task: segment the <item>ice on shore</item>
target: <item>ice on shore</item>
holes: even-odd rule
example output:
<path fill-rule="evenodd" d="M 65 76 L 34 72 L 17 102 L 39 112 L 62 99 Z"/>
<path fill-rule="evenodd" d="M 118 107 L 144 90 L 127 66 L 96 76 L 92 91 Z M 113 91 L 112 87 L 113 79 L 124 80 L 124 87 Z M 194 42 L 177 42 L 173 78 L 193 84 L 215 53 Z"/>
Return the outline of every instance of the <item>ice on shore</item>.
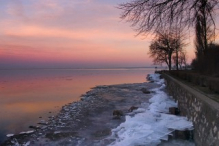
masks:
<path fill-rule="evenodd" d="M 25 143 L 24 146 L 29 146 L 30 145 L 30 141 L 29 141 Z"/>
<path fill-rule="evenodd" d="M 5 136 L 10 137 L 14 136 L 14 134 L 8 134 Z"/>
<path fill-rule="evenodd" d="M 160 74 L 148 74 L 147 79 L 155 82 L 158 84 L 163 84 L 164 83 L 164 79 L 160 79 Z"/>
<path fill-rule="evenodd" d="M 21 132 L 18 134 L 30 134 L 34 133 L 34 130 L 30 130 L 32 131 Z"/>
<path fill-rule="evenodd" d="M 149 111 L 153 113 L 159 112 L 162 113 L 169 113 L 169 108 L 172 107 L 177 107 L 177 103 L 167 95 L 164 91 L 156 90 L 155 91 L 155 95 L 152 95 L 154 96 L 150 99 L 149 100 L 150 104 L 149 107 Z"/>
<path fill-rule="evenodd" d="M 109 145 L 118 146 L 131 146 L 140 145 L 151 146 L 155 146 L 161 143 L 161 140 L 168 140 L 168 136 L 175 130 L 192 130 L 193 126 L 192 122 L 188 121 L 186 117 L 183 117 L 169 114 L 169 107 L 177 107 L 177 103 L 172 99 L 163 91 L 161 89 L 165 87 L 164 80 L 159 78 L 159 74 L 152 74 L 148 77 L 155 82 L 162 86 L 153 90 L 155 93 L 149 101 L 150 102 L 149 106 L 141 107 L 141 112 L 136 114 L 133 116 L 126 115 L 126 121 L 118 126 L 118 127 L 112 130 L 112 134 L 111 138 L 115 139 L 115 141 Z"/>

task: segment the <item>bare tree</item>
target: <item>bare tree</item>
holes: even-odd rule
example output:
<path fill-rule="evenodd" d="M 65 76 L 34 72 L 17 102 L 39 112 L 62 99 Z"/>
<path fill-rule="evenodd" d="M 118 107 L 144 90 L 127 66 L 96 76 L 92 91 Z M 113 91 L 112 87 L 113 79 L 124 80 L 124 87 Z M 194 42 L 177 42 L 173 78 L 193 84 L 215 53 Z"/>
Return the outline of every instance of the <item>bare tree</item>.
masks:
<path fill-rule="evenodd" d="M 183 69 L 183 65 L 185 68 L 187 64 L 187 56 L 186 58 L 187 54 L 186 56 L 186 51 L 182 49 L 178 52 L 178 60 L 175 54 L 173 57 L 173 60 L 176 66 L 177 63 L 178 63 L 180 69 Z M 178 62 L 175 61 L 177 60 Z"/>
<path fill-rule="evenodd" d="M 151 57 L 155 60 L 153 60 L 154 64 L 159 64 L 166 63 L 170 71 L 172 67 L 172 57 L 173 53 L 177 52 L 178 55 L 178 51 L 182 48 L 180 42 L 180 38 L 176 37 L 174 33 L 170 31 L 165 31 L 167 32 L 157 32 L 157 36 L 156 37 L 152 42 L 149 48 L 149 52 L 150 56 Z M 178 64 L 178 57 L 177 59 L 177 66 Z"/>
<path fill-rule="evenodd" d="M 161 64 L 166 63 L 168 67 L 169 68 L 170 68 L 169 63 L 170 62 L 169 59 L 168 55 L 171 55 L 171 51 L 169 54 L 168 50 L 164 49 L 161 49 L 160 44 L 155 41 L 150 45 L 150 48 L 149 53 L 151 58 L 152 56 L 154 64 L 157 65 L 163 65 Z"/>
<path fill-rule="evenodd" d="M 182 56 L 186 57 L 185 56 L 185 55 L 184 51 L 185 52 L 184 48 L 187 44 L 185 43 L 186 37 L 185 33 L 183 31 L 183 27 L 182 29 L 181 25 L 176 23 L 174 29 L 170 30 L 173 32 L 173 36 L 175 39 L 175 55 L 174 62 L 176 66 L 176 70 L 178 70 L 180 66 L 181 69 L 182 60 Z"/>
<path fill-rule="evenodd" d="M 184 27 L 188 26 L 189 27 L 195 24 L 197 20 L 197 15 L 202 15 L 204 20 L 203 22 L 205 29 L 207 26 L 206 22 L 213 24 L 213 30 L 215 30 L 214 15 L 216 8 L 218 8 L 219 4 L 218 0 L 133 0 L 133 1 L 120 4 L 119 8 L 123 10 L 121 17 L 122 19 L 126 19 L 129 23 L 130 21 L 133 27 L 134 27 L 138 34 L 146 34 L 149 32 L 156 32 L 164 28 L 164 27 L 171 26 L 172 22 L 180 22 Z"/>
<path fill-rule="evenodd" d="M 214 32 L 212 29 L 212 24 L 208 22 L 209 23 L 205 22 L 208 21 L 209 17 L 206 21 L 206 17 L 205 14 L 199 13 L 197 16 L 195 27 L 195 30 L 196 36 L 194 44 L 195 43 L 196 52 L 195 50 L 196 56 L 196 57 L 194 61 L 193 60 L 193 65 L 194 69 L 199 71 L 202 72 L 206 69 L 204 68 L 208 68 L 206 62 L 206 58 L 209 47 L 209 45 L 213 43 L 214 37 Z"/>
<path fill-rule="evenodd" d="M 172 27 L 176 25 L 180 25 L 180 28 L 189 28 L 195 26 L 196 32 L 196 54 L 198 57 L 193 62 L 194 66 L 196 64 L 202 65 L 204 61 L 202 58 L 206 58 L 210 42 L 211 44 L 210 39 L 215 38 L 215 33 L 216 27 L 215 23 L 216 11 L 219 7 L 219 0 L 131 0 L 133 1 L 120 4 L 118 8 L 122 10 L 121 18 L 126 20 L 131 23 L 131 26 L 137 31 L 137 35 L 141 34 L 146 35 L 149 33 L 156 33 L 164 29 L 172 30 Z M 152 53 L 151 56 L 155 58 L 153 62 L 157 62 L 168 61 L 171 65 L 170 59 L 166 59 L 166 54 L 161 55 L 161 52 L 159 52 L 159 57 Z M 178 70 L 179 58 L 178 51 L 176 51 L 176 66 Z M 199 57 L 199 56 L 203 54 L 203 57 Z"/>

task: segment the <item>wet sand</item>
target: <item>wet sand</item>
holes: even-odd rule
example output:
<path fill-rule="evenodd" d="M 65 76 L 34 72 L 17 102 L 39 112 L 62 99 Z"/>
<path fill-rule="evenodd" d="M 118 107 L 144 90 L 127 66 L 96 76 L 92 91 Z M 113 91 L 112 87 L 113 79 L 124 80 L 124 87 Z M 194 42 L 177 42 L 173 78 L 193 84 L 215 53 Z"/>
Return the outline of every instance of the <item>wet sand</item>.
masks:
<path fill-rule="evenodd" d="M 49 146 L 59 145 L 63 145 L 94 146 L 92 145 L 99 146 L 106 145 L 115 140 L 113 139 L 107 139 L 105 138 L 111 135 L 111 129 L 115 128 L 125 121 L 125 115 L 130 113 L 129 109 L 133 106 L 137 107 L 141 107 L 143 103 L 147 103 L 150 98 L 151 98 L 153 93 L 148 92 L 146 91 L 160 86 L 154 83 L 153 83 L 138 83 L 134 84 L 127 84 L 104 86 L 98 86 L 89 91 L 84 95 L 82 95 L 81 101 L 76 102 L 63 106 L 59 114 L 53 117 L 49 117 L 49 120 L 43 120 L 37 125 L 31 126 L 31 130 L 22 134 L 12 136 L 2 145 L 11 145 L 22 144 L 27 146 L 30 145 L 45 145 Z M 113 116 L 113 110 L 119 110 L 123 112 L 123 116 Z"/>

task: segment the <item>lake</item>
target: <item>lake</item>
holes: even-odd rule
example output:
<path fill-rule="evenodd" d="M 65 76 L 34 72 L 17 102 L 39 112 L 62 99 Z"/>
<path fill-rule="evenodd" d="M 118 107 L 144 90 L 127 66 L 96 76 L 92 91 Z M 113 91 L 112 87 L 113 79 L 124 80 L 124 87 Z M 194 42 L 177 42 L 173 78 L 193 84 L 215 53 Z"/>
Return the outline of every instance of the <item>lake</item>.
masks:
<path fill-rule="evenodd" d="M 63 105 L 76 101 L 80 100 L 80 96 L 93 87 L 97 85 L 108 85 L 112 84 L 133 83 L 141 83 L 146 81 L 146 76 L 150 73 L 154 73 L 154 68 L 119 68 L 115 69 L 45 69 L 13 70 L 0 70 L 0 143 L 5 140 L 6 136 L 5 135 L 10 133 L 17 134 L 21 132 L 30 130 L 28 127 L 31 125 L 36 125 L 41 119 L 47 120 L 49 116 L 56 115 Z"/>

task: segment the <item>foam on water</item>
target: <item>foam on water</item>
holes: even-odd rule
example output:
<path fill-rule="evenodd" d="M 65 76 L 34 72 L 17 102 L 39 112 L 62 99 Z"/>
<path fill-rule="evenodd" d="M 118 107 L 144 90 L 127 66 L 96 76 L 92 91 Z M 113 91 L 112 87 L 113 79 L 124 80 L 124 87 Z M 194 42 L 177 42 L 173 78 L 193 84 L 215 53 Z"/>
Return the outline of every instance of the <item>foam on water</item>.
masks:
<path fill-rule="evenodd" d="M 188 121 L 186 117 L 177 116 L 168 114 L 169 112 L 169 107 L 177 107 L 177 103 L 166 94 L 162 89 L 165 88 L 164 80 L 159 78 L 160 74 L 152 74 L 148 76 L 152 80 L 161 85 L 159 88 L 153 89 L 154 93 L 153 97 L 149 101 L 149 105 L 145 103 L 142 104 L 142 107 L 135 111 L 136 114 L 134 116 L 126 115 L 126 121 L 118 126 L 118 127 L 112 130 L 112 134 L 111 138 L 115 139 L 115 141 L 109 145 L 118 146 L 125 146 L 146 145 L 154 146 L 160 144 L 162 140 L 168 140 L 168 135 L 170 135 L 174 130 L 178 130 L 193 129 L 192 122 Z"/>

